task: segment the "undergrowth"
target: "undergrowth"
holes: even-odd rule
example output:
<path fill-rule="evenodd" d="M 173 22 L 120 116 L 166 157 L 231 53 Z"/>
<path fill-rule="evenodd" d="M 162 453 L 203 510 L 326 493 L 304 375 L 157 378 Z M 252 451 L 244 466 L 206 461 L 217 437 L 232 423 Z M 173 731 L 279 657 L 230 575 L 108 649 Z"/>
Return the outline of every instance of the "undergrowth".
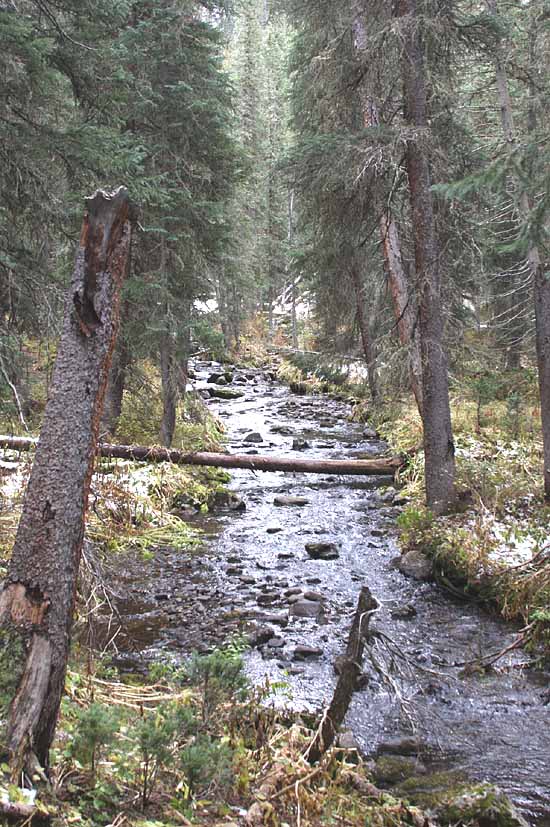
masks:
<path fill-rule="evenodd" d="M 495 605 L 504 617 L 518 621 L 525 627 L 525 640 L 529 648 L 538 649 L 546 659 L 550 651 L 550 538 L 548 530 L 550 511 L 544 506 L 542 484 L 542 448 L 531 399 L 529 393 L 520 405 L 515 396 L 513 407 L 509 399 L 493 398 L 480 408 L 479 399 L 456 395 L 451 401 L 457 468 L 458 505 L 454 514 L 436 518 L 424 508 L 424 460 L 420 417 L 410 400 L 384 407 L 371 421 L 393 450 L 408 456 L 407 465 L 401 473 L 402 494 L 409 499 L 409 505 L 399 519 L 402 549 L 418 548 L 434 560 L 436 573 L 443 585 Z"/>
<path fill-rule="evenodd" d="M 248 812 L 249 824 L 276 827 L 332 827 L 338 823 L 354 827 L 422 827 L 429 823 L 444 827 L 458 822 L 443 815 L 456 799 L 455 788 L 440 791 L 440 799 L 428 822 L 426 812 L 401 797 L 397 790 L 377 788 L 372 781 L 369 768 L 354 749 L 332 747 L 314 767 L 304 757 L 315 731 L 297 715 L 275 711 L 268 703 L 272 689 L 268 684 L 256 690 L 248 686 L 243 674 L 242 643 L 238 640 L 206 655 L 193 654 L 182 666 L 158 663 L 151 670 L 147 679 L 123 681 L 101 660 L 88 659 L 69 670 L 56 741 L 53 746 L 50 785 L 39 784 L 37 806 L 51 817 L 52 827 L 66 827 L 77 823 L 87 827 L 172 827 L 177 824 L 211 827 L 236 827 Z M 7 765 L 0 766 L 0 795 L 6 800 L 18 800 L 33 793 L 18 791 L 8 782 Z M 479 827 L 485 810 L 472 808 L 468 824 Z M 483 788 L 484 798 L 491 794 L 492 787 Z M 459 793 L 470 788 L 464 782 Z"/>

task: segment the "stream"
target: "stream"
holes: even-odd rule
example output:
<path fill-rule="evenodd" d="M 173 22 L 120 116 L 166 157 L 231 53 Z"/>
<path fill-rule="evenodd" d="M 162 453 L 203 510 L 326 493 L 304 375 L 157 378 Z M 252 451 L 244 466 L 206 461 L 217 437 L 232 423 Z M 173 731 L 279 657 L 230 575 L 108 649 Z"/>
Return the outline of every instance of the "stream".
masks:
<path fill-rule="evenodd" d="M 465 668 L 463 664 L 506 647 L 514 640 L 516 628 L 444 592 L 433 583 L 413 579 L 396 570 L 396 519 L 403 506 L 395 504 L 392 479 L 233 471 L 231 487 L 238 496 L 227 506 L 189 518 L 204 532 L 200 549 L 185 554 L 166 547 L 157 550 L 151 562 L 125 555 L 117 575 L 118 604 L 125 626 L 118 640 L 121 666 L 129 670 L 161 656 L 181 657 L 193 650 L 207 651 L 244 627 L 254 643 L 246 656 L 248 675 L 258 684 L 267 678 L 280 688 L 273 702 L 303 710 L 318 711 L 330 700 L 335 682 L 333 662 L 344 650 L 360 587 L 367 584 L 381 605 L 370 624 L 378 634 L 364 663 L 365 686 L 355 694 L 345 723 L 364 755 L 415 755 L 422 771 L 461 770 L 472 778 L 499 784 L 510 796 L 530 824 L 550 827 L 550 700 L 548 676 L 523 667 L 527 655 L 513 650 L 488 673 Z M 231 400 L 211 399 L 208 405 L 226 424 L 229 451 L 333 459 L 380 455 L 387 447 L 363 425 L 350 423 L 347 403 L 323 396 L 297 396 L 261 370 L 238 369 L 229 387 L 245 394 Z M 214 363 L 196 363 L 194 386 L 205 395 L 215 386 L 207 379 L 224 369 Z M 276 497 L 304 498 L 293 504 L 275 504 Z M 238 511 L 240 497 L 247 509 Z M 312 559 L 312 553 L 329 559 Z"/>

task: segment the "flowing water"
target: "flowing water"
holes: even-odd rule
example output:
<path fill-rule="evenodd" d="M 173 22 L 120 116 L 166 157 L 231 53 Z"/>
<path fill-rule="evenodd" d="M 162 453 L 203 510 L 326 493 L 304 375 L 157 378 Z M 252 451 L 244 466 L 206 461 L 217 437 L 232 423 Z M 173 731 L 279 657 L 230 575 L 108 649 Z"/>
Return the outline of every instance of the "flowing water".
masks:
<path fill-rule="evenodd" d="M 274 702 L 316 712 L 330 700 L 335 682 L 333 661 L 343 652 L 360 587 L 367 584 L 381 605 L 370 623 L 376 634 L 365 659 L 365 687 L 354 696 L 346 723 L 364 754 L 415 752 L 429 769 L 460 769 L 473 778 L 497 783 L 510 795 L 530 823 L 550 826 L 550 696 L 547 676 L 524 668 L 525 655 L 512 650 L 491 672 L 472 668 L 481 656 L 502 650 L 514 640 L 515 629 L 477 607 L 451 597 L 434 584 L 406 578 L 391 564 L 397 554 L 395 520 L 401 509 L 391 503 L 390 479 L 237 471 L 232 473 L 232 487 L 246 503 L 246 511 L 227 510 L 193 519 L 204 532 L 204 542 L 197 552 L 183 554 L 169 548 L 159 549 L 152 561 L 126 559 L 118 574 L 119 610 L 124 619 L 124 634 L 119 638 L 127 668 L 165 654 L 181 657 L 193 649 L 207 650 L 244 625 L 257 641 L 246 660 L 251 680 L 284 684 Z M 242 371 L 235 377 L 244 397 L 208 403 L 226 424 L 230 451 L 318 458 L 378 456 L 387 446 L 364 435 L 364 426 L 350 423 L 347 404 L 321 396 L 295 396 L 260 371 Z M 338 557 L 330 560 L 311 559 L 304 546 L 312 541 L 336 543 Z M 305 593 L 316 617 L 298 617 L 293 614 Z M 213 364 L 198 364 L 196 386 L 204 389 Z M 273 500 L 280 495 L 306 498 L 303 505 L 276 505 Z M 261 442 L 248 441 L 254 431 Z M 308 443 L 294 448 L 295 439 Z"/>

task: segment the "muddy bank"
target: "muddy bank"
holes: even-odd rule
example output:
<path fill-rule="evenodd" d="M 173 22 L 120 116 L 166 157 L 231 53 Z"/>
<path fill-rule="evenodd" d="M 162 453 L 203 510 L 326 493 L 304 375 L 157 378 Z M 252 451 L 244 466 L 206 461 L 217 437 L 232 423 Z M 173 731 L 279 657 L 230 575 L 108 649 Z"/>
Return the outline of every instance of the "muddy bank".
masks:
<path fill-rule="evenodd" d="M 117 573 L 118 607 L 125 625 L 118 640 L 125 661 L 133 668 L 162 654 L 178 658 L 194 648 L 208 649 L 239 629 L 246 629 L 256 644 L 247 659 L 251 679 L 284 683 L 275 701 L 315 712 L 330 699 L 335 680 L 333 662 L 342 651 L 361 584 L 369 585 L 381 605 L 370 626 L 375 633 L 365 660 L 364 688 L 355 697 L 346 723 L 365 754 L 414 755 L 426 771 L 454 769 L 501 785 L 533 824 L 550 825 L 550 787 L 548 767 L 550 752 L 550 710 L 547 678 L 524 669 L 525 654 L 512 651 L 492 672 L 479 668 L 479 657 L 506 647 L 514 638 L 514 628 L 442 593 L 432 582 L 410 578 L 396 569 L 395 520 L 402 506 L 388 478 L 357 479 L 235 471 L 232 486 L 247 505 L 243 511 L 228 507 L 192 519 L 204 532 L 204 546 L 189 555 L 160 548 L 151 562 L 126 556 Z M 349 423 L 346 403 L 321 397 L 295 396 L 263 372 L 240 371 L 227 377 L 213 365 L 196 365 L 194 382 L 228 427 L 229 450 L 333 458 L 380 455 L 386 448 L 369 429 Z M 212 395 L 212 390 L 228 388 L 243 394 L 229 398 Z M 220 385 L 211 378 L 216 372 L 226 381 Z"/>

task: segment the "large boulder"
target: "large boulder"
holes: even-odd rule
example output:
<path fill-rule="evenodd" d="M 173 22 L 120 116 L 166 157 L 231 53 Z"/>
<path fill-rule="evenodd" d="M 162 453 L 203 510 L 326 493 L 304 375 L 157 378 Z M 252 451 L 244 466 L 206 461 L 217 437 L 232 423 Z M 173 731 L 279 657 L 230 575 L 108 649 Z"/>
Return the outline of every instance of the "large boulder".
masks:
<path fill-rule="evenodd" d="M 241 398 L 245 395 L 243 391 L 238 390 L 229 388 L 219 387 L 213 387 L 208 389 L 209 395 L 210 397 L 225 400 L 233 400 Z"/>

